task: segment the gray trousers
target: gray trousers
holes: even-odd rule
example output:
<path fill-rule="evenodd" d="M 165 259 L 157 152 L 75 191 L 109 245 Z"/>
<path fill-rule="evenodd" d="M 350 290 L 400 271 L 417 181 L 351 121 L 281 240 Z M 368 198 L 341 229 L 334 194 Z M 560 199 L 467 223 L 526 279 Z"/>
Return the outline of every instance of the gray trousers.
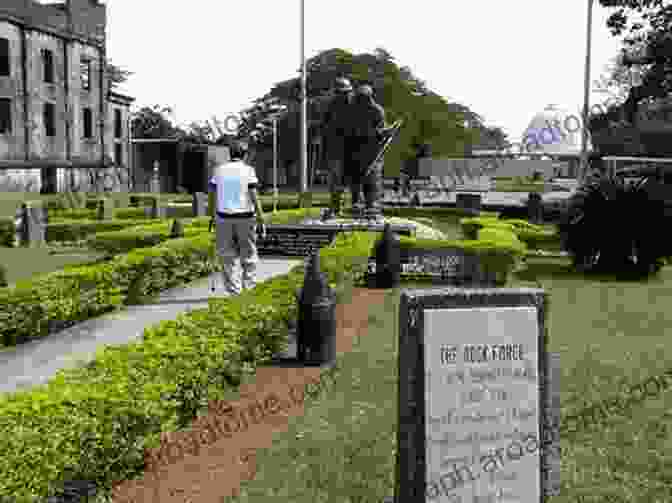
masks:
<path fill-rule="evenodd" d="M 239 294 L 242 289 L 252 289 L 256 284 L 256 268 L 258 261 L 256 242 L 256 218 L 235 218 L 223 219 L 216 217 L 216 250 L 222 265 L 222 277 L 225 290 L 232 295 Z M 242 270 L 242 276 L 235 271 L 235 263 L 239 257 Z"/>

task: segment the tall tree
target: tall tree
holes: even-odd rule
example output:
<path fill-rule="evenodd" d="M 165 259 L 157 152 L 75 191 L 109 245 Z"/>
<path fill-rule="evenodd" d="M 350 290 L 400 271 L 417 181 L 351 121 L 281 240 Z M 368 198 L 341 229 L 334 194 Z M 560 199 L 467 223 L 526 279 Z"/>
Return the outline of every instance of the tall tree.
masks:
<path fill-rule="evenodd" d="M 134 138 L 176 138 L 184 136 L 185 132 L 176 126 L 170 118 L 172 111 L 172 107 L 162 107 L 158 105 L 154 105 L 151 107 L 144 107 L 134 113 L 131 122 L 131 127 Z"/>
<path fill-rule="evenodd" d="M 311 137 L 319 133 L 325 105 L 335 78 L 345 76 L 355 83 L 369 83 L 374 89 L 376 100 L 385 108 L 387 123 L 404 118 L 405 125 L 399 138 L 386 155 L 385 171 L 387 176 L 397 176 L 404 160 L 415 156 L 418 145 L 429 142 L 435 155 L 462 155 L 467 144 L 474 140 L 476 134 L 464 127 L 464 115 L 445 99 L 429 89 L 424 81 L 415 76 L 409 67 L 398 65 L 390 53 L 380 47 L 371 53 L 353 54 L 342 49 L 335 48 L 321 52 L 307 61 L 307 77 L 309 132 Z M 241 137 L 248 138 L 259 148 L 270 148 L 272 137 L 267 119 L 273 112 L 273 106 L 286 105 L 287 112 L 278 123 L 281 160 L 295 161 L 299 160 L 300 108 L 299 103 L 300 78 L 293 78 L 276 84 L 270 91 L 242 113 Z"/>
<path fill-rule="evenodd" d="M 634 86 L 629 89 L 627 97 L 623 105 L 628 122 L 634 122 L 637 106 L 645 100 L 665 98 L 672 92 L 672 6 L 666 0 L 600 0 L 601 6 L 618 9 L 607 19 L 607 25 L 614 36 L 626 35 L 623 48 L 628 52 L 641 48 L 640 54 L 626 58 L 625 64 L 634 62 L 644 64 L 641 86 Z"/>

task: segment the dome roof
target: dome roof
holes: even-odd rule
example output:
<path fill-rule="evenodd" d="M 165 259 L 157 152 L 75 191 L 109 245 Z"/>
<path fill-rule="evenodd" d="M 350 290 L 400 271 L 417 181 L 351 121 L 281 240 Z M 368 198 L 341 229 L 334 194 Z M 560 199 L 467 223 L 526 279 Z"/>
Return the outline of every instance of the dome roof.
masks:
<path fill-rule="evenodd" d="M 551 103 L 542 111 L 536 114 L 530 122 L 523 134 L 522 142 L 525 150 L 531 153 L 544 153 L 550 155 L 579 155 L 581 151 L 582 122 L 579 114 L 573 114 L 557 105 Z M 587 150 L 592 152 L 592 145 L 589 134 Z"/>

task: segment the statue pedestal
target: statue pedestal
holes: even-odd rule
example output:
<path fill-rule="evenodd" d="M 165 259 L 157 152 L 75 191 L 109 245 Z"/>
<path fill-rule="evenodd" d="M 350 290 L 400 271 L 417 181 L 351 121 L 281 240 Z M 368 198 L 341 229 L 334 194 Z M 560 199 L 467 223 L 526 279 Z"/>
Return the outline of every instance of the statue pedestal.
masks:
<path fill-rule="evenodd" d="M 374 222 L 362 220 L 356 220 L 345 218 L 338 218 L 325 221 L 308 219 L 299 224 L 279 225 L 267 225 L 266 239 L 259 237 L 257 241 L 258 254 L 263 255 L 292 256 L 305 256 L 313 248 L 320 248 L 330 245 L 338 233 L 343 232 L 363 231 L 382 232 L 384 227 L 384 222 Z M 398 225 L 391 225 L 391 230 L 400 235 L 413 236 L 416 227 L 412 225 Z"/>

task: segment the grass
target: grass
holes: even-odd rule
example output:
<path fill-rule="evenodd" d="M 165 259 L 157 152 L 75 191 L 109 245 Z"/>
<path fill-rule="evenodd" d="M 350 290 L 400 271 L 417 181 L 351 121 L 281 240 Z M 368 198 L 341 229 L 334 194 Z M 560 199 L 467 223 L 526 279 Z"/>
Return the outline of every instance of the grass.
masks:
<path fill-rule="evenodd" d="M 80 251 L 74 250 L 69 253 L 50 255 L 48 248 L 10 248 L 0 247 L 0 263 L 6 267 L 7 273 L 7 282 L 11 285 L 21 280 L 26 280 L 35 276 L 63 269 L 64 267 L 90 263 L 100 259 L 103 255 L 84 250 Z"/>
<path fill-rule="evenodd" d="M 257 474 L 254 480 L 243 483 L 240 496 L 223 500 L 231 502 L 258 502 L 282 500 L 300 502 L 378 502 L 393 492 L 397 418 L 397 324 L 398 293 L 390 290 L 388 305 L 372 308 L 368 334 L 355 342 L 352 352 L 340 357 L 341 370 L 330 388 L 307 406 L 305 415 L 290 422 L 290 431 L 275 435 L 273 447 L 257 452 Z M 661 376 L 672 361 L 672 349 L 666 349 L 665 332 L 672 323 L 672 314 L 667 301 L 672 295 L 672 267 L 665 267 L 658 277 L 645 282 L 621 282 L 608 277 L 587 278 L 572 271 L 566 259 L 536 260 L 530 263 L 527 269 L 511 278 L 508 287 L 543 287 L 550 296 L 549 330 L 550 351 L 560 353 L 562 362 L 561 413 L 564 419 L 653 376 Z M 562 436 L 561 495 L 547 499 L 549 503 L 602 502 L 672 502 L 672 425 L 672 393 L 664 392 L 625 412 L 612 414 L 604 424 L 589 426 L 584 432 Z"/>
<path fill-rule="evenodd" d="M 382 501 L 383 496 L 389 495 L 394 479 L 394 455 L 396 435 L 396 385 L 397 381 L 395 319 L 391 314 L 395 311 L 398 297 L 397 291 L 391 291 L 387 302 L 371 312 L 370 323 L 376 327 L 372 334 L 354 340 L 352 351 L 339 359 L 339 367 L 334 380 L 316 397 L 307 402 L 305 415 L 290 422 L 288 431 L 276 436 L 270 449 L 259 450 L 257 454 L 258 473 L 253 481 L 242 483 L 240 497 L 226 498 L 222 501 L 259 502 L 291 501 L 297 503 Z"/>

